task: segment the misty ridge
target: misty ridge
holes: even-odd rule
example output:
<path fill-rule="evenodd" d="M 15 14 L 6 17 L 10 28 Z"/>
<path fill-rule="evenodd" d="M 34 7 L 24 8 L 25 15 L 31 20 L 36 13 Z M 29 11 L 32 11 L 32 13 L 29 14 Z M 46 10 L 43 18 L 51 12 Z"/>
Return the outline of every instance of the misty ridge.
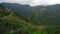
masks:
<path fill-rule="evenodd" d="M 5 3 L 0 3 L 0 34 L 60 34 L 60 4 L 48 5 L 43 5 L 31 6 L 27 4 L 22 4 L 24 5 L 16 3 L 11 3 L 3 2 Z"/>

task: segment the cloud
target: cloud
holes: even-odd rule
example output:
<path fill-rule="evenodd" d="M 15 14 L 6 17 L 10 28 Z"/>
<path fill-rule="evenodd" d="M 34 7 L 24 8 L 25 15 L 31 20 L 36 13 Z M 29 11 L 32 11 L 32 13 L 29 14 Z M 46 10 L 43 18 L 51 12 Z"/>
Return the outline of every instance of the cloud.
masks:
<path fill-rule="evenodd" d="M 16 3 L 25 4 L 29 4 L 33 6 L 38 5 L 43 5 L 41 4 L 45 5 L 49 5 L 56 4 L 60 4 L 60 0 L 0 0 L 0 2 L 7 2 Z"/>

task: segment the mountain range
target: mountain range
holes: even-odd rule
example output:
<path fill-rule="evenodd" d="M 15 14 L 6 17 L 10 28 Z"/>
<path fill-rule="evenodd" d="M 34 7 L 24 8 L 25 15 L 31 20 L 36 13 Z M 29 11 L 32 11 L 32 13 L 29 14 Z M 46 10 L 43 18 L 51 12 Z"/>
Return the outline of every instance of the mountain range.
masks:
<path fill-rule="evenodd" d="M 5 7 L 13 10 L 16 11 L 16 12 L 18 15 L 22 15 L 22 16 L 33 20 L 34 22 L 36 22 L 37 24 L 41 22 L 42 23 L 44 24 L 47 23 L 47 24 L 54 24 L 55 25 L 59 24 L 60 25 L 60 4 L 56 4 L 56 5 L 48 5 L 48 6 L 43 6 L 42 4 L 41 6 L 29 6 L 29 5 L 22 5 L 17 3 L 1 3 Z M 37 22 L 39 22 L 37 23 Z"/>
<path fill-rule="evenodd" d="M 60 34 L 60 4 L 53 5 L 43 6 L 44 5 L 36 6 L 23 5 L 16 3 L 0 3 L 0 34 Z"/>

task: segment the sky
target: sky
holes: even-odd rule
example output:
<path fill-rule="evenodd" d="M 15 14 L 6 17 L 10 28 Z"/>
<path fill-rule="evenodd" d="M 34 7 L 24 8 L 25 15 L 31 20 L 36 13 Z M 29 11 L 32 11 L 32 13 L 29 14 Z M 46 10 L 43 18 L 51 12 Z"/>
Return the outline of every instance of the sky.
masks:
<path fill-rule="evenodd" d="M 0 4 L 2 2 L 6 2 L 15 3 L 24 4 L 28 4 L 32 6 L 41 5 L 51 5 L 56 4 L 60 4 L 60 0 L 0 0 Z"/>

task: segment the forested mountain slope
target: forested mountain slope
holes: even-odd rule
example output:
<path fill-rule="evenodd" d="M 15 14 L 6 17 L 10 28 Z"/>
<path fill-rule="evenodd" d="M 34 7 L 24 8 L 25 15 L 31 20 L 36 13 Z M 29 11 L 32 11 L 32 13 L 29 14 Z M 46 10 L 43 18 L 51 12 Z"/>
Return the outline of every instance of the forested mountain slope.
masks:
<path fill-rule="evenodd" d="M 27 22 L 20 19 L 18 15 L 16 14 L 17 13 L 12 10 L 8 8 L 6 8 L 0 4 L 0 34 L 25 34 L 27 31 L 28 33 L 27 29 L 30 30 L 27 28 L 31 28 L 29 27 L 33 25 L 32 24 L 30 25 L 31 24 Z M 23 32 L 25 33 L 22 33 Z"/>
<path fill-rule="evenodd" d="M 2 5 L 6 7 L 16 11 L 16 13 L 20 14 L 18 15 L 23 15 L 21 16 L 28 18 L 26 19 L 30 19 L 34 21 L 34 24 L 36 21 L 36 24 L 40 24 L 53 25 L 60 25 L 60 4 L 52 5 L 46 6 L 40 5 L 42 6 L 35 6 L 35 7 L 27 5 L 23 5 L 15 3 L 1 3 Z"/>
<path fill-rule="evenodd" d="M 27 5 L 22 5 L 15 3 L 14 4 L 10 3 L 1 3 L 0 6 L 0 34 L 60 34 L 60 8 L 59 10 L 60 6 L 59 4 L 55 5 L 47 6 L 38 6 L 34 7 Z"/>

